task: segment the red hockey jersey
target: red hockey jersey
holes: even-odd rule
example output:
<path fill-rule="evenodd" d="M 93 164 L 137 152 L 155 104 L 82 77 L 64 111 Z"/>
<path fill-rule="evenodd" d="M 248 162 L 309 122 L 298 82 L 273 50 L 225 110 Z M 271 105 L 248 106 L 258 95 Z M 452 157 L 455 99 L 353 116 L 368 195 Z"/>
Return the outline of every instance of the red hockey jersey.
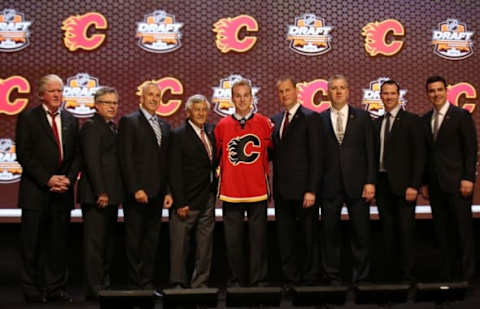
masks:
<path fill-rule="evenodd" d="M 266 117 L 260 114 L 253 114 L 250 118 L 241 122 L 232 116 L 221 119 L 217 125 L 214 132 L 215 133 L 217 152 L 220 156 L 219 200 L 235 203 L 264 201 L 268 199 L 269 192 L 268 175 L 269 170 L 267 149 L 271 146 L 271 136 L 273 128 L 272 122 Z"/>

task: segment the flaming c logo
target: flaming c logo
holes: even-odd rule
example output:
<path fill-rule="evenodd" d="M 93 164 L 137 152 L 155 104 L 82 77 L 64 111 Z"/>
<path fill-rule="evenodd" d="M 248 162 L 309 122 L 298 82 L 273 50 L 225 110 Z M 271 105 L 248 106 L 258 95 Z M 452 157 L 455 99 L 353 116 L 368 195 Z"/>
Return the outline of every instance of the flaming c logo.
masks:
<path fill-rule="evenodd" d="M 381 22 L 374 22 L 368 24 L 362 28 L 362 34 L 365 38 L 365 42 L 364 46 L 367 53 L 371 56 L 375 56 L 379 54 L 387 56 L 392 56 L 398 53 L 401 49 L 403 45 L 403 42 L 399 40 L 393 40 L 388 44 L 387 35 L 392 32 L 394 36 L 405 36 L 405 30 L 402 24 L 398 21 L 394 19 L 389 19 Z"/>
<path fill-rule="evenodd" d="M 257 38 L 253 36 L 246 36 L 242 39 L 239 38 L 239 33 L 242 28 L 246 28 L 246 30 L 251 32 L 258 31 L 258 23 L 253 17 L 246 15 L 242 15 L 232 18 L 224 18 L 217 21 L 214 25 L 213 31 L 217 33 L 216 38 L 216 46 L 222 53 L 226 53 L 230 51 L 245 52 L 251 49 L 256 42 Z"/>
<path fill-rule="evenodd" d="M 142 89 L 144 85 L 148 82 L 152 82 L 158 84 L 161 90 L 161 103 L 156 112 L 158 115 L 166 117 L 166 116 L 170 116 L 176 112 L 180 107 L 183 102 L 179 99 L 174 99 L 164 102 L 163 98 L 167 91 L 174 95 L 182 95 L 184 90 L 181 82 L 177 79 L 173 77 L 167 77 L 157 80 L 147 81 L 143 82 L 137 89 L 137 95 L 141 96 Z"/>
<path fill-rule="evenodd" d="M 447 93 L 448 101 L 457 106 L 459 106 L 460 98 L 464 95 L 466 99 L 477 99 L 477 93 L 475 87 L 469 83 L 465 82 L 461 82 L 453 85 L 449 85 L 447 89 Z M 471 113 L 475 110 L 475 103 L 466 103 L 461 107 Z"/>
<path fill-rule="evenodd" d="M 63 21 L 61 29 L 65 31 L 64 38 L 64 44 L 70 51 L 74 51 L 78 49 L 88 50 L 88 51 L 96 49 L 102 44 L 105 39 L 105 34 L 96 34 L 89 36 L 87 34 L 89 27 L 93 26 L 97 29 L 106 29 L 108 25 L 107 21 L 102 14 L 95 12 L 90 12 L 83 15 L 70 16 Z"/>
<path fill-rule="evenodd" d="M 320 113 L 330 107 L 330 101 L 321 101 L 318 103 L 314 102 L 315 95 L 319 92 L 324 96 L 328 96 L 328 82 L 323 79 L 319 79 L 309 82 L 297 83 L 296 88 L 297 86 L 297 98 L 300 103 L 305 107 L 312 110 Z"/>
<path fill-rule="evenodd" d="M 12 92 L 16 89 L 18 93 L 30 93 L 30 85 L 28 81 L 24 77 L 20 76 L 12 76 L 6 79 L 0 79 L 0 114 L 15 115 L 21 112 L 27 105 L 29 100 L 25 98 L 21 98 L 16 99 L 12 102 L 10 98 Z"/>

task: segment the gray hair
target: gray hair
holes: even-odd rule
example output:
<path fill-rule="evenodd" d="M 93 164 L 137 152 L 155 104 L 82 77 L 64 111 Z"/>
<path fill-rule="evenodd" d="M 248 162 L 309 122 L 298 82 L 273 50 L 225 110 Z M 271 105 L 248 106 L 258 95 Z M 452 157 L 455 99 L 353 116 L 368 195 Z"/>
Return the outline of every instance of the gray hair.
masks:
<path fill-rule="evenodd" d="M 328 88 L 330 88 L 331 84 L 334 80 L 340 80 L 340 79 L 345 81 L 347 88 L 349 88 L 349 85 L 347 80 L 345 76 L 340 74 L 335 74 L 337 75 L 334 75 L 328 79 Z"/>
<path fill-rule="evenodd" d="M 58 75 L 54 74 L 51 74 L 41 77 L 38 83 L 38 95 L 41 96 L 44 94 L 46 85 L 50 82 L 54 81 L 60 83 L 63 89 L 64 84 L 63 81 Z"/>
<path fill-rule="evenodd" d="M 151 87 L 157 87 L 155 88 L 160 89 L 159 85 L 157 83 L 153 82 L 148 82 L 144 85 L 143 86 L 141 90 L 142 90 L 142 95 L 145 94 L 146 90 Z"/>
<path fill-rule="evenodd" d="M 206 97 L 200 94 L 196 94 L 189 97 L 185 105 L 185 110 L 187 111 L 191 110 L 194 104 L 199 103 L 205 102 L 207 105 L 208 110 L 210 110 L 211 106 L 210 102 L 208 101 Z"/>
<path fill-rule="evenodd" d="M 115 88 L 107 86 L 103 86 L 99 88 L 98 88 L 96 92 L 95 91 L 94 99 L 96 103 L 98 99 L 99 98 L 107 94 L 115 94 L 118 99 L 119 97 L 118 91 Z"/>

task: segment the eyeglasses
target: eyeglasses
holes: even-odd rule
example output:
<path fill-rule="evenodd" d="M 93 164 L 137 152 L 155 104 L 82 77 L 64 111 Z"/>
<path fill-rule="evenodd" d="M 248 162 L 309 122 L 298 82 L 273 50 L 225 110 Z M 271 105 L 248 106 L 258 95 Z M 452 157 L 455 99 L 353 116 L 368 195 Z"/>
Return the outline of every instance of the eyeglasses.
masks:
<path fill-rule="evenodd" d="M 118 104 L 118 102 L 116 101 L 107 101 L 97 100 L 96 103 L 107 105 L 113 106 L 117 106 Z"/>

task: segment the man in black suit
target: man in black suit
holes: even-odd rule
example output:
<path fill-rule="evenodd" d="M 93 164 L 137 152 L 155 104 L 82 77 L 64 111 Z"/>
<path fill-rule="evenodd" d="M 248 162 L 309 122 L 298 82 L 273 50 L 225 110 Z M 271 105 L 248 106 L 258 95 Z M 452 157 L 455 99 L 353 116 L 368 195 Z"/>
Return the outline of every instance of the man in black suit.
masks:
<path fill-rule="evenodd" d="M 404 110 L 399 102 L 400 89 L 398 83 L 392 80 L 387 80 L 381 86 L 380 94 L 386 114 L 376 120 L 377 132 L 379 142 L 378 157 L 378 170 L 376 192 L 376 198 L 383 232 L 385 249 L 383 279 L 387 281 L 402 281 L 410 283 L 414 280 L 412 270 L 414 262 L 413 239 L 416 200 L 420 188 L 425 161 L 424 135 L 419 117 Z M 400 266 L 400 277 L 397 273 L 399 268 L 395 262 L 398 255 Z"/>
<path fill-rule="evenodd" d="M 427 139 L 427 163 L 425 184 L 422 188 L 422 195 L 430 199 L 435 230 L 441 253 L 441 279 L 446 281 L 463 280 L 469 281 L 473 278 L 475 271 L 475 257 L 471 209 L 473 188 L 476 175 L 477 149 L 477 141 L 475 125 L 471 115 L 465 110 L 455 106 L 447 101 L 447 84 L 444 78 L 439 76 L 432 76 L 427 79 L 426 86 L 427 95 L 432 105 L 433 109 L 423 116 Z M 457 264 L 461 265 L 461 269 L 455 269 Z M 459 260 L 455 257 L 459 254 Z M 458 253 L 456 248 L 461 249 Z"/>
<path fill-rule="evenodd" d="M 321 128 L 318 124 L 318 114 L 301 106 L 297 101 L 297 92 L 295 84 L 290 77 L 277 81 L 277 89 L 281 105 L 284 111 L 272 117 L 275 127 L 272 140 L 274 144 L 273 155 L 274 177 L 273 177 L 275 208 L 278 242 L 281 257 L 282 269 L 286 286 L 302 284 L 311 286 L 317 279 L 320 259 L 319 255 L 318 224 L 319 210 L 316 201 L 316 192 L 319 186 L 321 155 Z M 297 247 L 297 230 L 300 230 L 300 237 L 303 250 Z M 297 219 L 300 223 L 297 228 Z"/>
<path fill-rule="evenodd" d="M 114 252 L 118 207 L 123 199 L 123 192 L 117 148 L 117 131 L 114 121 L 118 108 L 118 94 L 115 88 L 108 87 L 102 87 L 96 91 L 94 96 L 96 112 L 82 127 L 80 133 L 80 143 L 83 162 L 82 173 L 78 188 L 78 202 L 82 204 L 82 211 L 84 223 L 84 259 L 86 279 L 86 299 L 97 298 L 99 290 L 109 289 L 110 285 L 110 269 Z"/>
<path fill-rule="evenodd" d="M 322 253 L 325 273 L 331 284 L 342 284 L 342 278 L 340 274 L 341 254 L 341 210 L 344 203 L 347 205 L 351 227 L 351 245 L 353 253 L 353 283 L 359 283 L 368 279 L 370 267 L 369 254 L 369 242 L 370 238 L 369 225 L 369 202 L 374 198 L 375 192 L 376 165 L 375 158 L 375 138 L 372 120 L 367 112 L 353 107 L 348 104 L 349 90 L 347 80 L 342 75 L 336 75 L 329 79 L 328 86 L 328 92 L 332 107 L 320 115 L 324 133 L 323 147 L 324 151 L 321 190 L 322 202 L 322 231 L 323 247 Z"/>
<path fill-rule="evenodd" d="M 195 288 L 207 287 L 210 273 L 213 244 L 213 233 L 215 221 L 215 199 L 216 187 L 214 179 L 215 167 L 214 157 L 215 141 L 213 134 L 213 125 L 206 123 L 211 105 L 203 95 L 194 95 L 187 100 L 185 107 L 188 119 L 184 125 L 176 129 L 171 136 L 170 161 L 170 184 L 174 202 L 170 216 L 170 257 L 171 264 L 170 281 L 173 286 L 178 288 L 189 287 Z M 193 275 L 188 274 L 187 262 L 189 261 L 191 253 L 191 243 L 192 235 L 195 243 Z"/>
<path fill-rule="evenodd" d="M 18 160 L 22 166 L 23 171 L 19 189 L 18 203 L 22 211 L 22 252 L 24 264 L 22 275 L 22 284 L 26 301 L 43 302 L 50 300 L 72 301 L 66 288 L 68 278 L 67 257 L 68 226 L 70 221 L 70 210 L 74 207 L 73 188 L 79 170 L 78 149 L 78 122 L 71 114 L 60 108 L 62 101 L 63 81 L 56 75 L 51 74 L 40 78 L 38 92 L 42 104 L 38 106 L 23 112 L 18 117 L 16 129 L 16 143 Z"/>
<path fill-rule="evenodd" d="M 157 255 L 162 217 L 162 207 L 169 208 L 172 203 L 172 198 L 167 192 L 168 170 L 168 151 L 170 128 L 169 124 L 163 121 L 155 113 L 161 102 L 161 91 L 158 85 L 152 82 L 144 85 L 141 93 L 139 110 L 121 118 L 119 125 L 119 156 L 126 195 L 124 205 L 127 256 L 129 267 L 129 284 L 132 289 L 154 289 L 154 267 Z"/>

